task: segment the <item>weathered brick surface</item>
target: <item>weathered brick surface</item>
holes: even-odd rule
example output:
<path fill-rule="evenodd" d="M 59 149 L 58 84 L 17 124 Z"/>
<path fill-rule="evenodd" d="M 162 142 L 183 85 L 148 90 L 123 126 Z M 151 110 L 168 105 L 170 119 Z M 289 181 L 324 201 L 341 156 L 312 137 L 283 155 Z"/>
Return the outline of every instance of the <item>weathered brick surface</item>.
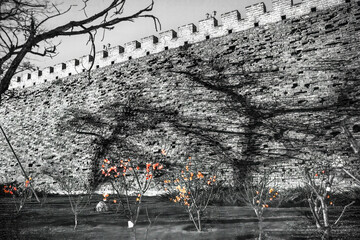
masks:
<path fill-rule="evenodd" d="M 115 159 L 128 158 L 141 152 L 145 157 L 156 159 L 158 149 L 165 147 L 169 152 L 169 161 L 181 163 L 186 153 L 201 162 L 204 169 L 223 162 L 220 168 L 223 176 L 231 176 L 234 172 L 247 175 L 248 166 L 255 164 L 261 168 L 275 168 L 277 172 L 273 175 L 283 187 L 298 185 L 299 167 L 307 162 L 300 158 L 304 152 L 322 152 L 326 155 L 339 156 L 355 170 L 360 167 L 340 126 L 343 121 L 356 138 L 360 140 L 359 93 L 360 8 L 358 4 L 351 2 L 298 17 L 249 29 L 244 31 L 182 47 L 94 70 L 91 81 L 81 74 L 26 88 L 15 88 L 9 92 L 9 97 L 3 100 L 0 110 L 1 122 L 8 134 L 26 169 L 34 176 L 44 168 L 60 171 L 70 167 L 70 162 L 75 163 L 73 174 L 91 175 L 98 163 L 93 161 L 106 156 Z M 21 173 L 2 137 L 0 138 L 0 174 L 2 182 L 16 179 Z M 109 140 L 101 156 L 95 154 L 101 152 L 98 147 L 101 140 Z M 324 1 L 304 1 L 295 8 L 313 2 L 319 7 Z M 78 115 L 76 127 L 66 127 L 74 117 Z M 96 133 L 102 137 L 76 133 L 76 131 Z M 53 183 L 52 179 L 38 177 L 39 181 Z M 234 11 L 229 19 L 235 20 L 238 16 Z M 131 44 L 125 46 L 125 57 L 129 50 Z M 179 37 L 187 31 L 178 31 Z M 277 6 L 274 1 L 274 13 Z"/>

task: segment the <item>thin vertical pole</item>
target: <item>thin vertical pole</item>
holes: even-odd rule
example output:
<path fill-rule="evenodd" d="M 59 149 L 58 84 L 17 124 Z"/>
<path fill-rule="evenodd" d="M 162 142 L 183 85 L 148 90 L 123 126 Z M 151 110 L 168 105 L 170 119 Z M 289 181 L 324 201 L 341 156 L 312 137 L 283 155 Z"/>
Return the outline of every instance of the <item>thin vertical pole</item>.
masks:
<path fill-rule="evenodd" d="M 31 184 L 31 182 L 22 165 L 11 144 L 6 134 L 5 133 L 5 132 L 1 125 L 0 124 L 0 129 L 2 132 L 10 148 L 18 163 L 22 171 L 24 176 L 25 176 L 25 179 L 29 181 L 29 185 L 37 201 L 40 203 L 40 201 L 34 189 Z"/>

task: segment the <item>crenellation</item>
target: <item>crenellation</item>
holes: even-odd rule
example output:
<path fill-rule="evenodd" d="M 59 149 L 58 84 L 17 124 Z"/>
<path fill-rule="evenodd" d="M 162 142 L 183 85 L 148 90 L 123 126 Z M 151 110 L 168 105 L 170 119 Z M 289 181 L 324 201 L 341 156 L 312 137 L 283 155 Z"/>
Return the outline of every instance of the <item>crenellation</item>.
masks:
<path fill-rule="evenodd" d="M 85 58 L 87 58 L 87 62 L 89 63 L 94 61 L 94 57 L 91 55 L 86 55 Z"/>
<path fill-rule="evenodd" d="M 199 22 L 199 32 L 204 32 L 214 27 L 217 27 L 218 25 L 218 20 L 214 17 L 212 17 L 207 19 L 201 20 Z"/>
<path fill-rule="evenodd" d="M 145 37 L 140 40 L 141 44 L 142 47 L 145 48 L 148 46 L 158 43 L 158 37 L 157 37 L 153 35 L 150 36 L 146 37 Z"/>
<path fill-rule="evenodd" d="M 107 56 L 102 58 L 101 60 L 101 64 L 99 65 L 105 66 L 110 65 L 112 64 L 121 62 L 124 51 L 124 48 L 121 46 L 113 46 L 115 47 L 107 48 L 105 51 L 107 52 Z"/>
<path fill-rule="evenodd" d="M 273 1 L 273 9 L 271 12 L 270 20 L 269 18 L 268 21 L 275 22 L 281 20 L 285 20 L 281 18 L 284 16 L 285 16 L 286 19 L 291 18 L 293 15 L 291 8 L 292 10 L 293 6 L 292 8 L 292 3 L 286 0 L 275 0 L 277 1 Z M 265 20 L 264 18 L 263 21 Z M 298 2 L 297 4 L 299 4 Z"/>
<path fill-rule="evenodd" d="M 213 17 L 199 21 L 198 27 L 192 23 L 178 27 L 178 32 L 171 30 L 161 32 L 158 37 L 153 35 L 143 38 L 139 41 L 128 42 L 124 46 L 117 46 L 97 52 L 95 59 L 94 66 L 102 67 L 121 62 L 128 61 L 129 59 L 142 57 L 151 54 L 158 53 L 165 50 L 182 46 L 186 43 L 196 43 L 209 39 L 224 36 L 229 33 L 243 31 L 251 28 L 292 18 L 297 18 L 315 11 L 324 10 L 343 3 L 350 2 L 360 2 L 353 0 L 272 0 L 272 4 L 267 7 L 264 1 L 245 8 L 246 15 L 242 17 L 238 9 L 221 15 L 221 24 Z M 42 70 L 41 75 L 37 72 L 32 73 L 24 72 L 15 76 L 9 88 L 25 87 L 44 82 L 44 80 L 50 81 L 59 78 L 65 77 L 71 74 L 75 74 L 80 73 L 89 68 L 94 60 L 91 55 L 80 57 Z M 32 75 L 28 80 L 28 74 Z"/>
<path fill-rule="evenodd" d="M 160 42 L 164 41 L 165 42 L 169 40 L 171 40 L 175 38 L 177 38 L 177 32 L 172 29 L 167 31 L 162 32 L 158 35 L 160 35 Z"/>
<path fill-rule="evenodd" d="M 118 46 L 118 53 L 120 54 L 125 52 L 125 51 L 124 47 L 120 46 Z"/>
<path fill-rule="evenodd" d="M 73 75 L 79 73 L 81 70 L 81 65 L 79 60 L 77 59 L 67 62 L 66 63 L 68 67 L 68 75 L 70 72 L 72 76 Z"/>
<path fill-rule="evenodd" d="M 178 30 L 178 34 L 179 38 L 185 42 L 186 41 L 193 43 L 194 36 L 195 36 L 197 32 L 197 28 L 195 24 L 191 23 L 190 24 L 184 25 L 179 27 Z"/>
<path fill-rule="evenodd" d="M 212 37 L 218 37 L 223 35 L 223 33 L 219 30 L 223 29 L 218 26 L 218 21 L 216 18 L 212 17 L 207 19 L 199 21 L 199 37 L 203 39 L 199 39 L 199 41 L 204 40 L 206 36 L 207 37 L 209 38 Z"/>
<path fill-rule="evenodd" d="M 260 17 L 266 13 L 266 7 L 264 3 L 262 2 L 246 7 L 245 10 L 245 17 L 243 21 L 241 21 L 240 26 L 240 31 L 246 30 L 251 28 L 259 26 L 260 24 L 264 26 L 265 22 L 260 22 Z"/>
<path fill-rule="evenodd" d="M 54 69 L 53 67 L 49 67 L 44 69 L 43 70 L 42 78 L 45 80 L 45 79 L 50 80 L 54 80 L 52 79 L 56 77 L 52 77 L 54 76 Z M 39 82 L 42 80 L 38 81 Z"/>
<path fill-rule="evenodd" d="M 70 74 L 72 75 L 80 73 L 82 68 L 80 61 L 81 60 L 75 59 L 78 61 L 73 61 L 75 60 L 65 62 L 67 66 L 66 71 L 68 76 Z"/>
<path fill-rule="evenodd" d="M 178 33 L 172 29 L 167 31 L 162 32 L 158 35 L 160 35 L 158 46 L 158 50 L 159 52 L 170 48 L 176 48 L 180 46 L 179 44 L 178 37 Z"/>
<path fill-rule="evenodd" d="M 254 21 L 260 16 L 267 12 L 266 8 L 266 4 L 265 6 L 264 2 L 262 2 L 246 7 L 245 10 L 246 14 L 245 15 L 245 19 L 249 19 Z"/>
<path fill-rule="evenodd" d="M 145 51 L 145 55 L 147 53 L 151 53 L 158 52 L 157 49 L 157 45 L 159 41 L 157 36 L 151 35 L 152 36 L 145 37 L 140 40 L 141 44 L 141 48 Z"/>
<path fill-rule="evenodd" d="M 95 57 L 95 62 L 98 63 L 100 61 L 104 61 L 104 59 L 108 58 L 109 54 L 107 50 L 101 50 L 103 51 L 96 52 Z"/>
<path fill-rule="evenodd" d="M 54 78 L 62 78 L 68 76 L 67 72 L 66 71 L 66 65 L 65 63 L 61 63 L 54 66 L 54 74 L 56 77 Z"/>
<path fill-rule="evenodd" d="M 139 41 L 135 40 L 136 41 L 130 41 L 132 42 L 125 43 L 125 50 L 124 57 L 130 60 L 133 58 L 137 58 L 143 56 L 143 52 L 141 48 L 141 43 Z"/>
<path fill-rule="evenodd" d="M 129 53 L 127 54 L 131 53 L 137 49 L 141 48 L 141 43 L 136 40 L 134 41 L 130 41 L 132 42 L 125 43 L 125 53 Z"/>
<path fill-rule="evenodd" d="M 30 78 L 32 77 L 32 76 L 30 72 L 29 71 L 25 71 L 25 73 L 21 76 L 21 80 L 22 81 L 18 82 L 18 86 L 23 86 L 28 87 L 31 82 L 35 80 Z"/>
<path fill-rule="evenodd" d="M 232 29 L 235 31 L 237 30 L 237 26 L 239 22 L 241 19 L 241 15 L 239 11 L 237 10 L 235 10 L 230 12 L 222 14 L 221 15 L 221 20 L 223 28 L 223 29 L 227 30 Z"/>
<path fill-rule="evenodd" d="M 113 48 L 108 49 L 109 55 L 109 56 L 107 60 L 108 65 L 109 65 L 126 61 L 125 53 L 125 49 L 124 47 L 119 45 L 120 46 L 111 47 Z"/>

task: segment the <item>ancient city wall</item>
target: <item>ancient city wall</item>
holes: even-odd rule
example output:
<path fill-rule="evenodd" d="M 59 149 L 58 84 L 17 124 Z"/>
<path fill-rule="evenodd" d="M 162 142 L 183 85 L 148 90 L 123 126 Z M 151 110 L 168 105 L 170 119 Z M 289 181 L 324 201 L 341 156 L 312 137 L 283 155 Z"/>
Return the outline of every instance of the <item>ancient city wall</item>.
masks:
<path fill-rule="evenodd" d="M 169 170 L 173 170 L 183 165 L 185 156 L 192 156 L 206 172 L 215 170 L 227 180 L 248 174 L 257 175 L 249 170 L 258 169 L 271 169 L 276 182 L 282 187 L 294 187 L 300 183 L 299 169 L 305 165 L 315 164 L 319 160 L 336 161 L 341 158 L 342 163 L 354 171 L 359 171 L 358 156 L 352 152 L 351 143 L 341 127 L 346 127 L 356 140 L 360 140 L 359 85 L 360 45 L 360 3 L 356 1 L 304 1 L 291 5 L 291 1 L 273 1 L 273 10 L 265 14 L 262 3 L 249 7 L 247 16 L 258 16 L 256 20 L 242 19 L 236 11 L 223 15 L 222 26 L 213 19 L 208 19 L 199 24 L 197 33 L 193 25 L 185 25 L 176 32 L 170 31 L 161 34 L 157 44 L 154 36 L 139 42 L 132 42 L 107 53 L 100 52 L 97 62 L 102 59 L 108 63 L 94 62 L 101 67 L 94 70 L 91 80 L 81 71 L 82 61 L 89 62 L 89 57 L 79 58 L 79 73 L 68 76 L 72 65 L 77 65 L 75 60 L 55 66 L 51 74 L 44 70 L 41 77 L 48 76 L 56 72 L 60 79 L 45 82 L 24 88 L 16 87 L 9 91 L 0 108 L 1 122 L 26 169 L 34 178 L 39 186 L 47 184 L 56 189 L 56 182 L 50 174 L 70 171 L 73 177 L 82 176 L 95 176 L 99 171 L 99 165 L 104 157 L 117 160 L 126 158 L 159 159 L 159 149 L 166 149 Z M 0 137 L 0 182 L 8 182 L 21 178 L 21 173 L 4 139 Z M 148 50 L 165 42 L 157 53 L 146 56 Z M 344 183 L 350 186 L 352 180 L 345 178 Z M 246 21 L 249 29 L 241 29 Z M 168 45 L 170 50 L 161 50 Z M 130 61 L 125 61 L 130 56 L 134 58 Z M 254 22 L 260 23 L 255 28 Z M 185 39 L 189 42 L 184 46 Z"/>
<path fill-rule="evenodd" d="M 80 73 L 88 69 L 94 64 L 93 68 L 98 68 L 122 62 L 171 49 L 176 48 L 185 44 L 190 44 L 203 41 L 210 38 L 222 37 L 232 32 L 237 32 L 246 30 L 257 26 L 280 21 L 289 18 L 295 18 L 309 13 L 315 10 L 320 10 L 328 8 L 344 2 L 346 0 L 272 0 L 272 6 L 267 6 L 263 3 L 260 3 L 246 7 L 246 16 L 241 16 L 238 10 L 222 14 L 220 21 L 215 18 L 211 18 L 199 21 L 197 26 L 192 23 L 179 27 L 178 31 L 170 30 L 161 33 L 157 36 L 144 37 L 139 41 L 128 42 L 123 46 L 116 46 L 96 53 L 95 58 L 95 63 L 92 56 L 84 56 L 40 70 L 32 72 L 26 72 L 21 75 L 15 76 L 11 84 L 10 88 L 27 87 Z"/>

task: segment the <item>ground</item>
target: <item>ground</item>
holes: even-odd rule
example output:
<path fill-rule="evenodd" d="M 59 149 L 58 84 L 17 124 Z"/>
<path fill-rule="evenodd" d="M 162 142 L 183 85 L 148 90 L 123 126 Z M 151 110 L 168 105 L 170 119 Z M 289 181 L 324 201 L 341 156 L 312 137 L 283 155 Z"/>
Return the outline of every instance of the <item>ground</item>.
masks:
<path fill-rule="evenodd" d="M 33 201 L 26 204 L 22 212 L 16 218 L 12 212 L 14 208 L 11 198 L 0 197 L 0 239 L 24 239 L 28 240 L 53 239 L 162 239 L 219 239 L 223 240 L 230 239 L 259 239 L 259 231 L 258 222 L 251 208 L 235 206 L 210 206 L 203 220 L 204 231 L 198 234 L 183 208 L 169 201 L 165 198 L 153 197 L 146 197 L 144 206 L 147 206 L 150 219 L 154 222 L 149 228 L 149 222 L 144 209 L 143 209 L 139 223 L 135 229 L 127 229 L 127 219 L 123 216 L 114 212 L 115 206 L 109 203 L 110 211 L 105 213 L 98 213 L 94 211 L 97 202 L 101 200 L 101 196 L 96 196 L 85 210 L 79 215 L 79 224 L 77 230 L 73 231 L 73 217 L 67 197 L 58 197 L 49 197 L 43 206 Z M 320 235 L 306 216 L 310 213 L 307 208 L 268 208 L 265 215 L 263 239 L 319 239 Z M 360 239 L 360 206 L 350 207 L 346 213 L 342 224 L 333 230 L 333 239 Z M 335 207 L 331 212 L 332 220 L 340 213 L 341 209 Z"/>

